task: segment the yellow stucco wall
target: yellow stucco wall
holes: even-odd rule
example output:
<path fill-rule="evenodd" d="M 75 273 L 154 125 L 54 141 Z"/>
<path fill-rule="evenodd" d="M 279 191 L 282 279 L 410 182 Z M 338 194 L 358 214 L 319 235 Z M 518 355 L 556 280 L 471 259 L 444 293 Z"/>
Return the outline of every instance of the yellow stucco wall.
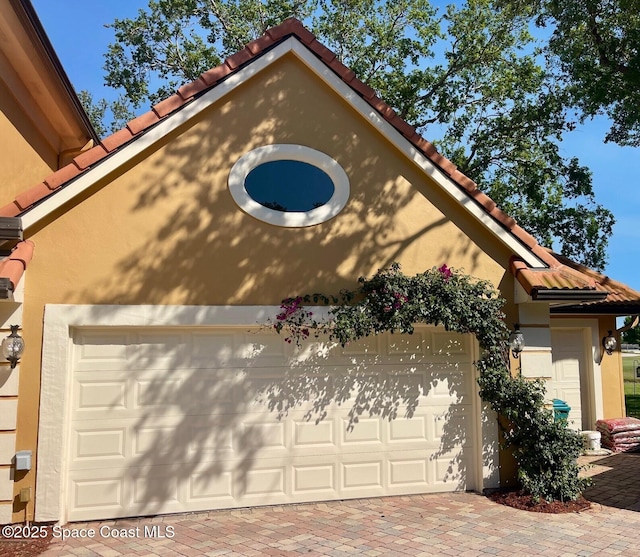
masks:
<path fill-rule="evenodd" d="M 45 142 L 32 121 L 17 104 L 14 98 L 0 79 L 0 136 L 1 140 L 0 159 L 0 167 L 2 171 L 2 179 L 0 183 L 0 206 L 7 204 L 18 194 L 39 182 L 46 176 L 57 168 L 57 153 Z"/>
<path fill-rule="evenodd" d="M 311 292 L 332 292 L 356 286 L 356 279 L 398 260 L 406 273 L 413 274 L 444 263 L 493 282 L 509 297 L 513 291 L 513 278 L 506 270 L 510 253 L 376 131 L 293 57 L 287 57 L 220 102 L 114 175 L 30 235 L 37 249 L 28 271 L 23 329 L 27 347 L 21 366 L 17 448 L 36 450 L 43 312 L 45 304 L 151 304 L 241 305 L 277 304 L 288 295 Z M 263 223 L 241 212 L 228 193 L 227 180 L 230 168 L 241 155 L 254 148 L 271 143 L 298 143 L 322 151 L 339 162 L 349 177 L 352 195 L 342 213 L 329 222 L 303 229 L 285 229 Z M 16 490 L 34 484 L 34 473 L 16 483 Z"/>
<path fill-rule="evenodd" d="M 620 350 L 621 339 L 617 335 L 617 348 L 612 355 L 604 354 L 601 363 L 603 407 L 604 418 L 618 418 L 626 415 L 624 391 L 624 380 L 622 370 L 622 360 Z M 609 331 L 616 331 L 616 319 L 612 316 L 602 316 L 598 318 L 599 334 L 599 338 L 601 339 L 608 335 Z"/>

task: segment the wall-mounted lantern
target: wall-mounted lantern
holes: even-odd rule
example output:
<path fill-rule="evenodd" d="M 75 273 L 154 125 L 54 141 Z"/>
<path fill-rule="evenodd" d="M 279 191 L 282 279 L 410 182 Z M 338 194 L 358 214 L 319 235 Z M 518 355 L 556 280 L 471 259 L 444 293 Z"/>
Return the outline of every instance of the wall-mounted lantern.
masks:
<path fill-rule="evenodd" d="M 522 351 L 525 345 L 524 336 L 519 327 L 519 324 L 515 323 L 513 332 L 509 335 L 508 344 L 512 354 L 514 358 L 519 358 Z"/>
<path fill-rule="evenodd" d="M 610 329 L 607 336 L 603 337 L 602 341 L 602 345 L 605 351 L 610 356 L 617 347 L 617 340 L 613 335 Z"/>
<path fill-rule="evenodd" d="M 1 347 L 3 356 L 11 363 L 11 369 L 15 368 L 23 353 L 25 346 L 24 339 L 18 334 L 19 325 L 10 325 L 11 333 L 2 340 Z"/>

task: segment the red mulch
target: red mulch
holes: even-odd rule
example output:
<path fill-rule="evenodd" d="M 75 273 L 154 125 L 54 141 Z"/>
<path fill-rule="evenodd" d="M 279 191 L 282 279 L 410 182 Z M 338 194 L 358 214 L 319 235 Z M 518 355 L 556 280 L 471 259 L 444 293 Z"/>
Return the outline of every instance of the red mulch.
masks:
<path fill-rule="evenodd" d="M 0 555 L 3 557 L 30 557 L 39 555 L 45 552 L 52 540 L 52 535 L 51 528 L 47 527 L 47 538 L 21 539 L 6 539 L 0 535 Z"/>
<path fill-rule="evenodd" d="M 524 493 L 520 490 L 512 490 L 508 491 L 500 491 L 487 495 L 492 501 L 518 509 L 533 512 L 558 514 L 563 513 L 581 512 L 590 508 L 591 503 L 582 496 L 576 500 L 564 502 L 558 501 L 548 502 L 542 499 L 537 503 L 534 502 L 532 496 Z"/>

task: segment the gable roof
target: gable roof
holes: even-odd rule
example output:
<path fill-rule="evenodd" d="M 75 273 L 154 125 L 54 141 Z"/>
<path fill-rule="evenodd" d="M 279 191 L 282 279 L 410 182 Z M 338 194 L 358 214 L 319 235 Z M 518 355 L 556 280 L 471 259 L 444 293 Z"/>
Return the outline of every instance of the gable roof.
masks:
<path fill-rule="evenodd" d="M 292 50 L 349 101 L 415 163 L 506 244 L 512 249 L 517 259 L 512 260 L 512 270 L 529 294 L 545 291 L 552 297 L 555 291 L 574 291 L 576 300 L 595 300 L 596 282 L 580 270 L 567 267 L 505 213 L 465 175 L 383 101 L 310 32 L 296 18 L 290 18 L 247 45 L 220 65 L 205 72 L 197 79 L 180 87 L 176 93 L 152 107 L 150 111 L 130 121 L 124 128 L 102 140 L 99 144 L 75 157 L 73 161 L 19 195 L 11 202 L 0 208 L 0 216 L 21 216 L 25 231 L 50 212 L 67 202 L 98 179 L 143 150 L 284 54 Z"/>
<path fill-rule="evenodd" d="M 467 209 L 474 210 L 493 223 L 493 232 L 506 231 L 514 243 L 513 247 L 533 266 L 552 266 L 557 263 L 537 242 L 534 238 L 520 227 L 515 220 L 506 214 L 466 176 L 452 163 L 438 152 L 433 145 L 416 132 L 415 128 L 406 122 L 369 87 L 357 78 L 354 72 L 341 63 L 333 52 L 323 45 L 294 17 L 267 31 L 264 35 L 248 44 L 240 51 L 226 59 L 224 63 L 203 73 L 198 79 L 179 88 L 175 94 L 157 104 L 148 112 L 132 120 L 121 130 L 102 140 L 100 144 L 80 154 L 68 164 L 17 196 L 12 202 L 0 207 L 0 216 L 23 216 L 25 231 L 32 223 L 34 210 L 46 201 L 57 196 L 72 183 L 110 157 L 145 135 L 159 124 L 180 112 L 209 91 L 218 88 L 259 59 L 292 36 L 318 61 L 344 84 L 348 86 L 349 91 L 366 104 L 370 111 L 399 134 L 404 143 L 408 143 L 434 167 L 464 195 Z"/>

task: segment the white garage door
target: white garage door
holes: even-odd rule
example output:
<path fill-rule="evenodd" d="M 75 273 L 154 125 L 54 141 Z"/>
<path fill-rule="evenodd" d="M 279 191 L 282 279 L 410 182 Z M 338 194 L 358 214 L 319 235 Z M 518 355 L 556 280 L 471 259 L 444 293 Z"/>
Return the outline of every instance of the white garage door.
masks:
<path fill-rule="evenodd" d="M 297 502 L 472 489 L 476 487 L 474 466 L 477 459 L 474 422 L 476 411 L 472 338 L 425 327 L 412 336 L 384 335 L 346 347 L 327 350 L 312 344 L 299 354 L 279 336 L 243 328 L 181 328 L 75 329 L 73 337 L 71 410 L 65 493 L 68 520 L 81 520 Z"/>

